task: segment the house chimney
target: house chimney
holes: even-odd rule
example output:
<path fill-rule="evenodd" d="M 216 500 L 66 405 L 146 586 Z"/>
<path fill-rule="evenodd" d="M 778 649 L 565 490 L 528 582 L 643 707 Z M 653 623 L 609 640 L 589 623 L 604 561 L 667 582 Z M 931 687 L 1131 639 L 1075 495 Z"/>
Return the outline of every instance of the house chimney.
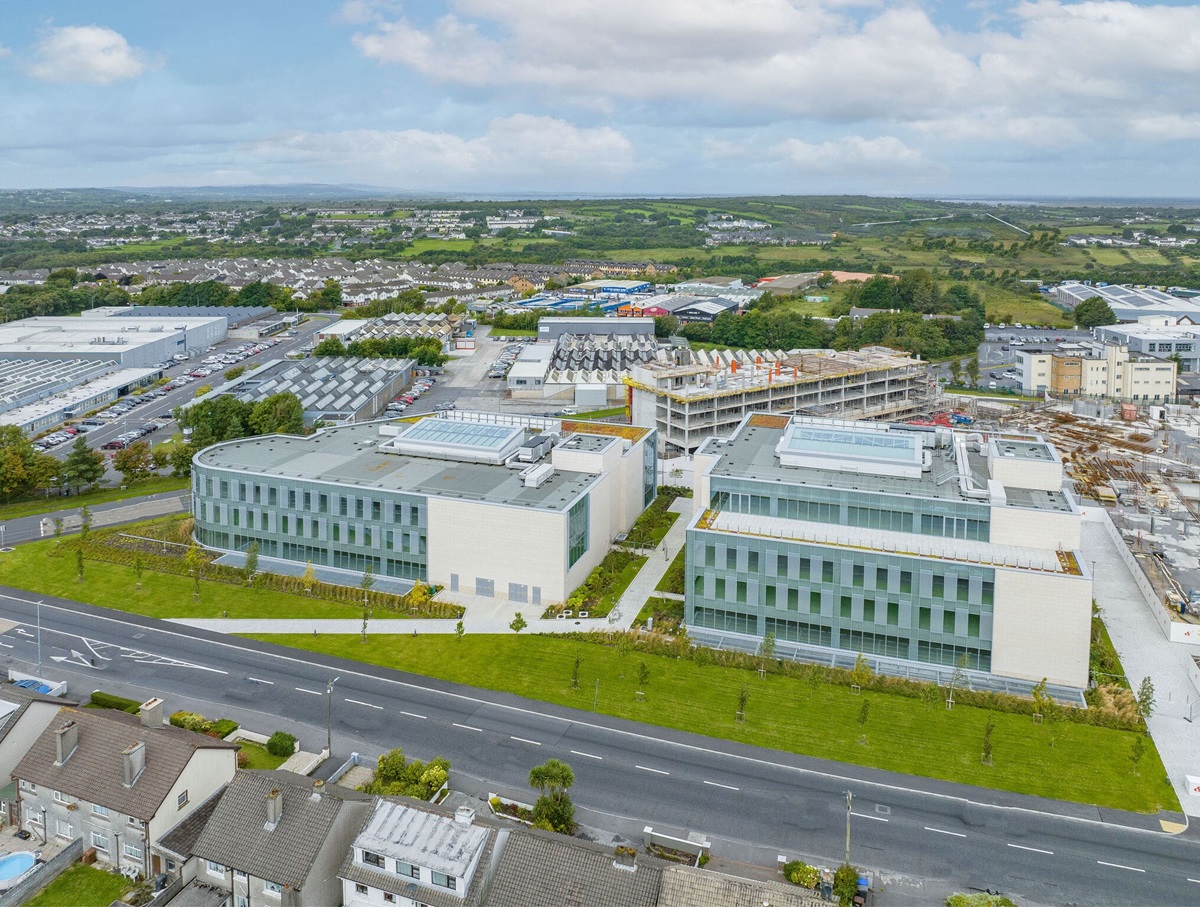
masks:
<path fill-rule="evenodd" d="M 459 806 L 455 812 L 454 819 L 457 824 L 468 826 L 472 824 L 475 818 L 475 810 L 468 806 Z"/>
<path fill-rule="evenodd" d="M 313 782 L 312 794 L 310 796 L 310 800 L 314 802 L 319 801 L 322 797 L 326 783 L 324 780 L 318 779 Z"/>
<path fill-rule="evenodd" d="M 148 700 L 141 704 L 139 713 L 142 725 L 151 728 L 161 728 L 163 724 L 163 699 L 155 697 Z"/>
<path fill-rule="evenodd" d="M 122 751 L 125 788 L 132 787 L 136 782 L 145 768 L 146 756 L 144 742 L 139 742 Z"/>
<path fill-rule="evenodd" d="M 279 789 L 272 789 L 267 796 L 267 820 L 263 828 L 268 831 L 273 831 L 277 826 L 282 814 L 282 797 Z"/>
<path fill-rule="evenodd" d="M 78 747 L 78 725 L 74 720 L 70 720 L 55 730 L 56 744 L 56 756 L 55 765 L 60 766 L 65 764 Z"/>

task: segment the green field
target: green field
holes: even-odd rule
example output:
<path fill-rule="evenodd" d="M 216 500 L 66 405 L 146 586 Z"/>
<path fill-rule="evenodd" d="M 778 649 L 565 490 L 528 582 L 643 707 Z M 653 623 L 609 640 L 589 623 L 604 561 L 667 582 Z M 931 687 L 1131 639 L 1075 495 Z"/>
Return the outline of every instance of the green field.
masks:
<path fill-rule="evenodd" d="M 118 874 L 86 865 L 79 864 L 66 870 L 31 900 L 25 902 L 25 907 L 99 907 L 105 907 L 117 900 L 132 886 L 129 880 Z"/>
<path fill-rule="evenodd" d="M 84 582 L 78 582 L 72 542 L 47 540 L 18 546 L 13 552 L 0 554 L 0 583 L 47 595 L 59 596 L 96 605 L 157 618 L 326 618 L 361 619 L 363 608 L 355 605 L 331 602 L 300 595 L 241 587 L 224 583 L 202 581 L 199 602 L 193 599 L 193 580 L 188 577 L 144 571 L 140 590 L 134 568 L 90 560 L 84 563 Z M 398 618 L 405 615 L 386 612 L 379 617 Z M 51 556 L 58 545 L 60 556 Z"/>
<path fill-rule="evenodd" d="M 371 636 L 365 645 L 358 636 L 274 635 L 253 638 L 577 708 L 591 709 L 598 679 L 601 713 L 745 743 L 903 773 L 1133 811 L 1177 810 L 1179 805 L 1151 741 L 1134 774 L 1130 755 L 1137 733 L 1063 722 L 1033 723 L 1029 716 L 993 712 L 993 766 L 981 765 L 981 744 L 987 712 L 959 705 L 953 710 L 897 695 L 869 692 L 856 696 L 848 687 L 820 684 L 814 687 L 797 678 L 708 665 L 568 638 L 511 636 Z M 744 724 L 734 720 L 742 684 L 749 693 Z M 571 678 L 576 654 L 581 658 L 579 689 L 572 689 Z M 649 668 L 649 682 L 638 682 L 640 661 Z M 858 723 L 864 701 L 870 703 L 867 724 Z"/>

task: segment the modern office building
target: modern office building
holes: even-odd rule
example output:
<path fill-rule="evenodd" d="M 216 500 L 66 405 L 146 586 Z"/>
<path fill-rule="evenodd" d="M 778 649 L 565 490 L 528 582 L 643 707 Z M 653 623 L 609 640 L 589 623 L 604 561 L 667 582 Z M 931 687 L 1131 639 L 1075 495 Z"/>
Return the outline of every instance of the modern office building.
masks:
<path fill-rule="evenodd" d="M 263 557 L 276 558 L 441 585 L 448 590 L 545 606 L 565 599 L 603 558 L 614 536 L 628 529 L 656 495 L 654 432 L 629 426 L 454 411 L 408 423 L 375 423 L 322 430 L 308 437 L 275 435 L 227 442 L 202 450 L 194 457 L 192 487 L 197 541 L 216 550 L 243 551 L 256 542 Z"/>
<path fill-rule="evenodd" d="M 752 414 L 727 439 L 710 439 L 695 455 L 696 518 L 687 530 L 686 621 L 692 638 L 751 647 L 771 633 L 779 646 L 867 653 L 894 664 L 957 666 L 1002 677 L 1082 689 L 1088 682 L 1092 577 L 1079 552 L 1081 512 L 1064 483 L 1061 459 L 1052 445 L 1037 436 L 969 433 L 915 426 Z"/>
<path fill-rule="evenodd" d="M 934 407 L 939 390 L 925 362 L 887 347 L 866 347 L 857 351 L 810 350 L 745 352 L 678 349 L 654 362 L 633 367 L 625 383 L 630 389 L 632 424 L 656 428 L 661 448 L 666 453 L 691 453 L 711 436 L 728 435 L 751 412 L 797 413 L 857 419 L 909 419 Z"/>
<path fill-rule="evenodd" d="M 1177 363 L 1173 360 L 1131 352 L 1127 345 L 1111 342 L 1101 343 L 1086 342 L 1054 348 L 1025 348 L 1017 351 L 1017 369 L 1023 392 L 1027 394 L 1093 398 L 1123 402 L 1173 402 L 1176 395 Z"/>
<path fill-rule="evenodd" d="M 1200 326 L 1187 319 L 1178 319 L 1167 316 L 1147 316 L 1138 319 L 1138 323 L 1101 326 L 1094 328 L 1094 335 L 1101 341 L 1117 343 L 1127 346 L 1130 352 L 1178 360 L 1180 372 L 1200 372 Z"/>

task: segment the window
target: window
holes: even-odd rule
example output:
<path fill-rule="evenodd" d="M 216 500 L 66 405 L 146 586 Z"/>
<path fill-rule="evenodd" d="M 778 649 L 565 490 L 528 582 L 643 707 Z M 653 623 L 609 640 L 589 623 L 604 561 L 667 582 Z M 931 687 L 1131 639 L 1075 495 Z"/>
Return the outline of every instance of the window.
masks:
<path fill-rule="evenodd" d="M 98 850 L 107 851 L 108 849 L 108 837 L 93 831 L 91 834 L 91 846 Z"/>
<path fill-rule="evenodd" d="M 443 887 L 452 890 L 456 890 L 456 877 L 449 876 L 445 874 L 437 872 L 432 872 L 432 881 L 435 886 Z"/>
<path fill-rule="evenodd" d="M 765 590 L 765 603 L 767 607 L 776 607 L 777 593 L 777 588 L 773 585 L 768 585 Z"/>
<path fill-rule="evenodd" d="M 568 567 L 572 567 L 583 555 L 589 548 L 590 495 L 585 495 L 570 508 L 568 518 Z M 416 516 L 416 509 L 411 512 Z"/>
<path fill-rule="evenodd" d="M 857 588 L 861 588 L 864 587 L 865 579 L 865 565 L 853 564 L 852 585 Z"/>
<path fill-rule="evenodd" d="M 248 873 L 245 871 L 235 869 L 234 872 L 235 877 L 243 879 L 248 879 Z"/>
<path fill-rule="evenodd" d="M 35 783 L 23 780 L 20 783 L 21 789 L 30 791 L 35 792 L 37 791 L 37 786 Z"/>
<path fill-rule="evenodd" d="M 345 496 L 337 496 L 338 502 L 338 515 L 343 516 L 348 516 L 348 498 Z"/>
<path fill-rule="evenodd" d="M 282 891 L 282 885 L 268 881 L 264 881 L 264 891 L 275 896 L 280 896 Z"/>
<path fill-rule="evenodd" d="M 900 592 L 908 594 L 912 592 L 912 575 L 911 571 L 901 571 L 900 576 Z"/>
<path fill-rule="evenodd" d="M 740 603 L 747 603 L 747 582 L 738 580 L 736 584 L 736 601 Z"/>
<path fill-rule="evenodd" d="M 368 888 L 366 885 L 359 883 L 355 883 L 355 890 L 356 894 L 362 895 L 366 895 L 368 892 Z"/>
<path fill-rule="evenodd" d="M 968 636 L 978 638 L 980 635 L 980 615 L 976 614 L 968 614 L 968 623 L 967 634 Z"/>
<path fill-rule="evenodd" d="M 182 808 L 188 803 L 189 799 L 188 789 L 187 791 L 186 789 L 180 793 L 177 798 L 177 808 Z"/>
<path fill-rule="evenodd" d="M 725 600 L 726 596 L 726 586 L 725 579 L 719 577 L 715 579 L 714 590 L 714 598 L 720 600 Z"/>
<path fill-rule="evenodd" d="M 225 868 L 223 865 L 213 861 L 206 861 L 206 868 L 208 873 L 214 875 L 219 876 L 223 878 L 225 874 Z"/>
<path fill-rule="evenodd" d="M 96 804 L 91 805 L 91 813 L 98 816 L 107 817 L 109 814 L 109 808 Z"/>
<path fill-rule="evenodd" d="M 899 602 L 887 602 L 887 624 L 891 626 L 899 626 Z"/>
<path fill-rule="evenodd" d="M 355 517 L 361 520 L 364 516 L 364 500 L 360 498 L 356 498 L 355 503 Z"/>
<path fill-rule="evenodd" d="M 396 873 L 401 876 L 416 879 L 420 879 L 420 868 L 415 865 L 397 860 L 396 865 Z"/>
<path fill-rule="evenodd" d="M 852 615 L 852 599 L 848 596 L 842 596 L 840 600 L 840 617 L 849 619 Z"/>
<path fill-rule="evenodd" d="M 73 830 L 71 824 L 68 820 L 60 819 L 56 819 L 56 836 L 68 839 L 73 838 Z"/>
<path fill-rule="evenodd" d="M 61 791 L 57 790 L 53 792 L 53 798 L 56 803 L 60 803 L 69 804 L 71 801 L 67 795 Z"/>
<path fill-rule="evenodd" d="M 238 895 L 236 899 L 236 907 L 249 907 L 249 902 L 248 897 L 242 895 Z"/>
<path fill-rule="evenodd" d="M 395 895 L 390 892 L 383 892 L 383 899 L 385 903 L 396 903 Z"/>
<path fill-rule="evenodd" d="M 934 575 L 932 578 L 932 595 L 936 598 L 945 598 L 945 576 L 941 575 Z"/>
<path fill-rule="evenodd" d="M 830 561 L 826 561 L 822 563 L 822 581 L 826 583 L 832 583 L 834 580 L 834 564 Z"/>
<path fill-rule="evenodd" d="M 362 856 L 362 860 L 365 864 L 374 866 L 379 868 L 383 868 L 385 864 L 385 860 L 383 856 L 363 849 Z"/>
<path fill-rule="evenodd" d="M 943 633 L 948 634 L 953 634 L 955 631 L 956 617 L 954 611 L 948 611 L 943 613 Z"/>
<path fill-rule="evenodd" d="M 377 521 L 382 518 L 382 505 L 380 501 L 371 501 L 371 509 L 372 519 Z"/>
<path fill-rule="evenodd" d="M 748 561 L 747 572 L 756 573 L 759 571 L 759 552 L 752 550 L 748 552 Z"/>
<path fill-rule="evenodd" d="M 122 851 L 125 857 L 137 860 L 143 859 L 143 851 L 140 841 L 124 841 L 122 847 Z"/>
<path fill-rule="evenodd" d="M 812 614 L 820 614 L 822 602 L 821 597 L 821 592 L 816 589 L 811 589 L 809 593 L 809 612 Z"/>

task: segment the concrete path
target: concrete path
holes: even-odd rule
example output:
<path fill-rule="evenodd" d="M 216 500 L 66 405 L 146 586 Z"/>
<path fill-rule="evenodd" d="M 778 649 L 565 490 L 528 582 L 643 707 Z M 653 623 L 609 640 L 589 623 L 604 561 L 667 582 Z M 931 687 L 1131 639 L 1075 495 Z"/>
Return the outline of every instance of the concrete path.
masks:
<path fill-rule="evenodd" d="M 692 498 L 678 497 L 671 503 L 669 510 L 682 514 L 672 526 L 658 547 L 652 550 L 648 560 L 626 590 L 610 615 L 612 626 L 618 629 L 629 629 L 649 597 L 662 594 L 654 590 L 667 571 L 672 561 L 685 544 L 686 528 L 692 518 L 693 502 Z"/>
<path fill-rule="evenodd" d="M 1200 649 L 1168 641 L 1151 612 L 1151 608 L 1119 554 L 1114 540 L 1097 520 L 1104 514 L 1088 513 L 1082 527 L 1082 549 L 1086 559 L 1095 562 L 1096 572 L 1094 596 L 1131 686 L 1136 690 L 1144 677 L 1150 677 L 1154 685 L 1156 706 L 1148 722 L 1149 729 L 1185 814 L 1200 817 L 1200 796 L 1190 794 L 1187 775 L 1200 776 L 1200 725 L 1193 723 L 1193 710 L 1200 716 L 1200 708 L 1195 708 L 1199 694 L 1190 679 L 1189 666 L 1193 654 L 1200 654 Z"/>
<path fill-rule="evenodd" d="M 141 497 L 92 505 L 92 527 L 96 529 L 117 524 L 138 521 L 184 511 L 189 503 L 189 490 L 183 489 Z M 80 509 L 78 505 L 57 509 L 52 508 L 74 498 L 47 498 L 47 512 L 0 521 L 3 528 L 2 541 L 6 546 L 18 542 L 53 537 L 53 522 L 56 517 L 64 520 L 64 533 L 77 532 L 80 525 Z"/>

